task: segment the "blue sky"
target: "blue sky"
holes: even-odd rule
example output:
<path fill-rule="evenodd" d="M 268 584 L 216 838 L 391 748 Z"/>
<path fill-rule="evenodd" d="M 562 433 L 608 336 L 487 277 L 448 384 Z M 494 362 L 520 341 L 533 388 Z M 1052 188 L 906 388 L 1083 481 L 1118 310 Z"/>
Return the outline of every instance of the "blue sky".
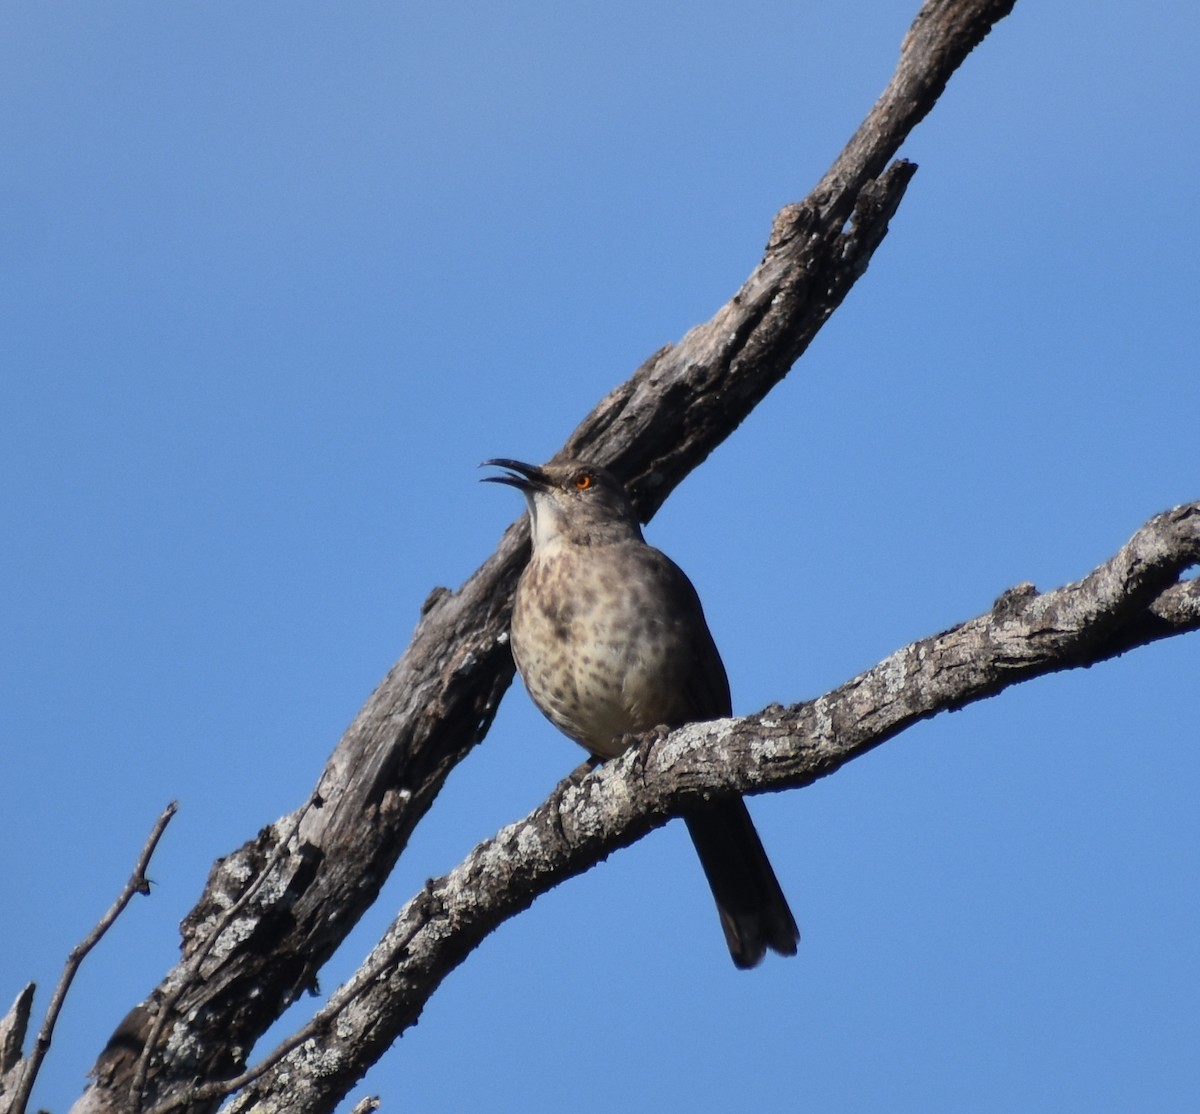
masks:
<path fill-rule="evenodd" d="M 885 84 L 916 2 L 464 5 L 6 4 L 0 14 L 0 486 L 4 744 L 0 1009 L 32 978 L 43 1008 L 67 953 L 110 903 L 163 804 L 182 802 L 153 866 L 154 897 L 137 900 L 79 974 L 35 1101 L 64 1111 L 113 1026 L 175 960 L 177 929 L 213 862 L 304 799 L 336 738 L 406 643 L 428 590 L 461 583 L 521 509 L 514 494 L 476 483 L 483 457 L 547 458 L 600 396 L 727 299 L 757 260 L 776 209 L 808 192 Z M 404 1109 L 957 1111 L 1192 1110 L 1200 1079 L 1198 639 L 1192 636 L 1034 684 L 921 726 L 812 788 L 751 803 L 805 936 L 799 958 L 734 972 L 684 832 L 675 824 L 551 894 L 485 942 L 363 1084 Z M 1196 179 L 1199 17 L 1193 4 L 1026 3 L 973 55 L 902 153 L 921 166 L 876 261 L 790 377 L 672 498 L 647 531 L 697 582 L 742 712 L 819 695 L 906 643 L 976 614 L 1018 581 L 1049 588 L 1087 573 L 1157 510 L 1200 496 Z M 486 743 L 455 773 L 378 904 L 322 978 L 329 989 L 349 973 L 405 898 L 498 827 L 530 811 L 580 756 L 512 690 Z"/>

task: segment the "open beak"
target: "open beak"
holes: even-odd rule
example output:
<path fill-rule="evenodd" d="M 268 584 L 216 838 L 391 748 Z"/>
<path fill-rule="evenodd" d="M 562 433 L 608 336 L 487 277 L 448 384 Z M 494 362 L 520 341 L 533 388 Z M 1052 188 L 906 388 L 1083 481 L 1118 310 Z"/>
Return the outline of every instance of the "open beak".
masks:
<path fill-rule="evenodd" d="M 482 482 L 493 482 L 507 484 L 525 492 L 547 490 L 551 484 L 545 472 L 539 467 L 508 458 L 493 458 L 483 462 L 481 466 L 492 466 L 508 469 L 508 474 L 482 477 Z"/>

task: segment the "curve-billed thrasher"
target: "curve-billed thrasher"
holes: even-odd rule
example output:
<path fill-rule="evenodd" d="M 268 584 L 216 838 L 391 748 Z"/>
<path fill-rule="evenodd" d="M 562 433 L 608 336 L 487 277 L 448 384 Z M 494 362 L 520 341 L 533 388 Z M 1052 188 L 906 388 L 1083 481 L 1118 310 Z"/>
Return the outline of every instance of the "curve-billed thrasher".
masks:
<path fill-rule="evenodd" d="M 486 479 L 516 487 L 527 498 L 533 554 L 517 585 L 511 631 L 511 646 L 516 665 L 535 705 L 562 731 L 597 757 L 610 758 L 622 752 L 630 734 L 732 715 L 728 679 L 691 582 L 669 558 L 644 542 L 636 513 L 620 482 L 602 467 L 575 461 L 537 467 L 508 458 L 485 461 L 512 473 Z M 783 955 L 794 955 L 800 938 L 797 927 L 742 798 L 736 797 L 686 812 L 684 818 L 712 890 L 733 962 L 742 969 L 757 965 L 768 947 Z"/>

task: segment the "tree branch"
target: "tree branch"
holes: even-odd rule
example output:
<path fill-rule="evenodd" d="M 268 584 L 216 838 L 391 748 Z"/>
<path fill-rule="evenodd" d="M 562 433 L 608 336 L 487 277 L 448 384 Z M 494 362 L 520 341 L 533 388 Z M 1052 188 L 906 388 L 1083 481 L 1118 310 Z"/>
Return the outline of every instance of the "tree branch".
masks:
<path fill-rule="evenodd" d="M 151 1106 L 197 1080 L 236 1076 L 254 1042 L 297 995 L 312 986 L 317 972 L 371 903 L 450 771 L 483 738 L 514 673 L 506 636 L 512 591 L 527 549 L 524 523 L 508 530 L 495 553 L 456 593 L 439 588 L 427 599 L 410 645 L 352 722 L 330 758 L 306 811 L 285 818 L 215 865 L 201 899 L 183 925 L 183 958 L 148 999 L 129 1013 L 100 1056 L 89 1089 L 73 1109 L 78 1113 L 125 1110 L 134 1074 L 144 1075 L 146 1100 Z M 570 438 L 563 452 L 605 462 L 627 483 L 644 518 L 649 518 L 686 474 L 706 457 L 783 377 L 869 264 L 916 168 L 908 162 L 888 164 L 914 125 L 931 109 L 953 72 L 1015 0 L 928 0 L 906 36 L 896 74 L 853 138 L 809 197 L 777 214 L 762 262 L 714 318 L 654 355 L 624 384 L 601 401 Z M 257 889 L 238 917 L 237 932 L 221 932 L 223 913 L 253 884 Z M 191 959 L 203 948 L 211 949 L 197 965 Z M 221 931 L 218 948 L 205 942 Z M 287 854 L 274 854 L 283 838 Z"/>
<path fill-rule="evenodd" d="M 5 1109 L 5 1114 L 24 1114 L 34 1084 L 52 1040 L 54 1029 L 72 983 L 84 959 L 99 942 L 136 894 L 150 894 L 150 885 L 145 872 L 166 828 L 178 809 L 177 802 L 171 802 L 161 813 L 144 844 L 130 876 L 116 900 L 83 940 L 72 949 L 50 1001 L 45 1018 L 13 1090 L 13 1097 Z M 14 1036 L 19 1028 L 18 1045 L 22 1041 L 28 1020 L 33 988 L 32 983 L 18 999 L 9 1015 L 15 1021 Z M 0 1074 L 16 1073 L 16 1067 L 11 1065 L 6 1069 L 0 1061 Z"/>
<path fill-rule="evenodd" d="M 254 1070 L 255 1081 L 228 1106 L 229 1114 L 278 1111 L 311 1114 L 328 1112 L 395 1039 L 416 1021 L 429 997 L 485 936 L 554 886 L 582 872 L 698 801 L 734 792 L 751 794 L 809 785 L 923 719 L 967 705 L 1048 673 L 1091 665 L 1159 639 L 1200 629 L 1200 580 L 1179 581 L 1182 571 L 1200 562 L 1200 502 L 1177 507 L 1150 520 L 1114 556 L 1082 580 L 1042 594 L 1026 583 L 1003 594 L 987 613 L 900 649 L 877 665 L 816 700 L 740 718 L 686 726 L 661 739 L 651 734 L 638 747 L 584 777 L 564 780 L 535 812 L 476 847 L 464 862 L 407 903 L 369 958 L 308 1025 L 268 1058 L 269 1071 Z M 153 1113 L 165 1114 L 192 1099 L 228 1093 L 246 1079 L 179 1095 Z"/>

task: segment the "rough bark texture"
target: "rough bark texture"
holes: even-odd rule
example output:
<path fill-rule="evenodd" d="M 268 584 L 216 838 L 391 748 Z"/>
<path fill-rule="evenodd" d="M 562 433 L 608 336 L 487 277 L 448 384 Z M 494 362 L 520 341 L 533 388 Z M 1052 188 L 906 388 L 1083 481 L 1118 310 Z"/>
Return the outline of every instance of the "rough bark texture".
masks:
<path fill-rule="evenodd" d="M 13 1095 L 21 1081 L 26 1062 L 22 1056 L 22 1050 L 26 1038 L 36 984 L 29 983 L 20 992 L 7 1013 L 0 1021 L 0 1101 L 4 1104 L 0 1109 L 6 1109 L 9 1096 Z"/>
<path fill-rule="evenodd" d="M 199 903 L 183 924 L 183 958 L 149 997 L 131 1011 L 97 1060 L 92 1084 L 74 1108 L 78 1112 L 121 1111 L 153 1106 L 197 1083 L 234 1076 L 242 1069 L 249 1048 L 295 997 L 303 991 L 369 905 L 453 766 L 484 736 L 514 672 L 506 639 L 511 593 L 528 547 L 525 527 L 510 527 L 495 554 L 455 593 L 439 588 L 427 599 L 410 646 L 369 699 L 337 745 L 309 801 L 215 865 Z M 912 128 L 932 108 L 952 73 L 1016 0 L 929 0 L 906 37 L 895 76 L 841 155 L 808 198 L 778 213 L 763 259 L 733 298 L 709 321 L 651 357 L 630 380 L 606 397 L 570 438 L 562 453 L 606 463 L 627 483 L 644 518 L 649 518 L 683 477 L 723 440 L 786 373 L 867 266 L 916 168 L 891 160 Z M 631 839 L 664 816 L 664 798 L 655 795 L 623 838 Z M 533 844 L 525 867 L 494 856 L 487 868 L 518 872 L 542 868 L 543 853 Z M 491 927 L 469 923 L 455 934 L 457 950 Z M 288 1109 L 330 1109 L 335 1098 L 327 1089 L 321 1102 Z M 456 912 L 432 915 L 431 923 L 455 922 Z M 420 908 L 438 909 L 440 899 L 430 894 Z M 215 1099 L 193 1105 L 192 1110 L 212 1110 Z"/>

